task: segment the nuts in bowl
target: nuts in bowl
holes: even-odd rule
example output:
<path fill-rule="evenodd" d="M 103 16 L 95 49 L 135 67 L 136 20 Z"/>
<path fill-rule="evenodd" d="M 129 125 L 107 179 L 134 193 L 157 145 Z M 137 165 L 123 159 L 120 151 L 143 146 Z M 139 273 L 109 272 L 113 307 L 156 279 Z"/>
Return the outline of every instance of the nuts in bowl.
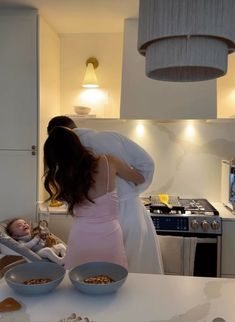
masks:
<path fill-rule="evenodd" d="M 15 292 L 20 293 L 26 295 L 37 295 L 47 293 L 53 290 L 60 284 L 63 279 L 65 275 L 65 269 L 61 266 L 55 263 L 44 261 L 43 260 L 37 262 L 20 264 L 10 269 L 5 273 L 4 277 L 7 283 Z"/>
<path fill-rule="evenodd" d="M 71 282 L 77 290 L 84 293 L 95 294 L 103 294 L 115 292 L 123 285 L 127 278 L 128 274 L 127 269 L 119 265 L 114 263 L 104 262 L 90 262 L 78 266 L 69 271 L 69 277 Z"/>
<path fill-rule="evenodd" d="M 114 282 L 114 280 L 110 277 L 106 275 L 99 275 L 90 277 L 84 279 L 84 283 L 93 284 L 108 284 Z"/>

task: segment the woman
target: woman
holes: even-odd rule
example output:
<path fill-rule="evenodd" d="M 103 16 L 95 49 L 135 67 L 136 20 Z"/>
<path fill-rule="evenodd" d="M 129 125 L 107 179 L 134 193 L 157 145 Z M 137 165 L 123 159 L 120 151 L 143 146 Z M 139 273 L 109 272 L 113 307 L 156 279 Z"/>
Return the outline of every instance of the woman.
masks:
<path fill-rule="evenodd" d="M 69 235 L 67 251 L 65 259 L 65 268 L 70 269 L 85 262 L 94 261 L 107 261 L 119 264 L 127 268 L 128 264 L 124 247 L 121 227 L 117 218 L 118 214 L 118 199 L 115 187 L 115 179 L 116 175 L 135 184 L 140 184 L 144 182 L 144 177 L 122 161 L 116 157 L 108 155 L 95 156 L 87 149 L 83 146 L 75 133 L 68 128 L 60 127 L 56 127 L 50 133 L 44 146 L 45 180 L 44 184 L 46 189 L 51 197 L 55 195 L 57 199 L 68 202 L 69 211 L 75 216 L 74 224 Z"/>
<path fill-rule="evenodd" d="M 126 181 L 118 176 L 116 178 L 116 186 L 119 202 L 119 212 L 118 217 L 123 233 L 124 244 L 128 260 L 129 272 L 137 273 L 164 274 L 163 265 L 159 240 L 157 235 L 150 215 L 145 207 L 142 203 L 139 196 L 150 186 L 154 174 L 155 166 L 153 159 L 146 151 L 133 141 L 117 132 L 105 131 L 97 131 L 85 128 L 77 128 L 73 120 L 66 116 L 60 115 L 52 118 L 48 124 L 47 130 L 48 134 L 57 126 L 63 126 L 71 129 L 79 136 L 80 143 L 95 154 L 100 155 L 104 154 L 113 155 L 124 161 L 126 163 L 131 165 L 140 173 L 144 176 L 145 181 L 141 184 L 135 185 L 131 182 Z"/>

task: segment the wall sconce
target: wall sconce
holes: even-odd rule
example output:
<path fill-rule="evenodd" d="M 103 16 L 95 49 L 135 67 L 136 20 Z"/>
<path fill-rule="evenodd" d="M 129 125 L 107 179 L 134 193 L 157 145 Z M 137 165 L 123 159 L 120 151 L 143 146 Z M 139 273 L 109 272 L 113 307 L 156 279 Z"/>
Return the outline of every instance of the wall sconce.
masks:
<path fill-rule="evenodd" d="M 95 70 L 98 66 L 99 64 L 97 59 L 93 57 L 90 57 L 86 62 L 86 69 L 84 78 L 83 82 L 82 87 L 87 88 L 97 88 L 99 87 Z"/>
<path fill-rule="evenodd" d="M 81 117 L 81 110 L 83 115 L 90 117 L 104 117 L 106 105 L 108 104 L 108 95 L 107 90 L 104 90 L 104 88 L 100 88 L 100 86 L 98 83 L 96 74 L 95 69 L 100 65 L 97 59 L 91 56 L 86 62 L 86 69 L 84 77 L 82 84 L 82 89 L 79 90 L 78 94 L 74 100 L 74 108 L 76 113 Z M 92 111 L 92 114 L 84 114 L 84 108 L 83 108 L 83 112 L 81 108 L 86 106 L 86 110 Z"/>

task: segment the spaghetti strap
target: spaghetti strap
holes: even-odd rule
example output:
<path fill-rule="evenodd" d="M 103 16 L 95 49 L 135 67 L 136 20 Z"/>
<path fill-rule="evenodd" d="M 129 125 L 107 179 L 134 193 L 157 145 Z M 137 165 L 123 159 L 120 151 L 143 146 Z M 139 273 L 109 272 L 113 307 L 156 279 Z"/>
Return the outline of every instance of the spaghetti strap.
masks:
<path fill-rule="evenodd" d="M 106 159 L 107 169 L 107 183 L 106 192 L 110 191 L 109 190 L 109 165 L 108 160 L 106 156 L 107 155 L 104 155 L 105 161 Z"/>

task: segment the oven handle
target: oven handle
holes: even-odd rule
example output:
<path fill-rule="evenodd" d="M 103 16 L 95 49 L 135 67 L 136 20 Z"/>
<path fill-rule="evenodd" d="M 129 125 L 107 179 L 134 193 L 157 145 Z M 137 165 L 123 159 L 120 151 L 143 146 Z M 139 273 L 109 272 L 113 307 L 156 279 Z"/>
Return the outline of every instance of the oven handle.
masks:
<path fill-rule="evenodd" d="M 210 244 L 217 243 L 217 238 L 203 238 L 197 237 L 197 243 L 205 243 Z"/>

